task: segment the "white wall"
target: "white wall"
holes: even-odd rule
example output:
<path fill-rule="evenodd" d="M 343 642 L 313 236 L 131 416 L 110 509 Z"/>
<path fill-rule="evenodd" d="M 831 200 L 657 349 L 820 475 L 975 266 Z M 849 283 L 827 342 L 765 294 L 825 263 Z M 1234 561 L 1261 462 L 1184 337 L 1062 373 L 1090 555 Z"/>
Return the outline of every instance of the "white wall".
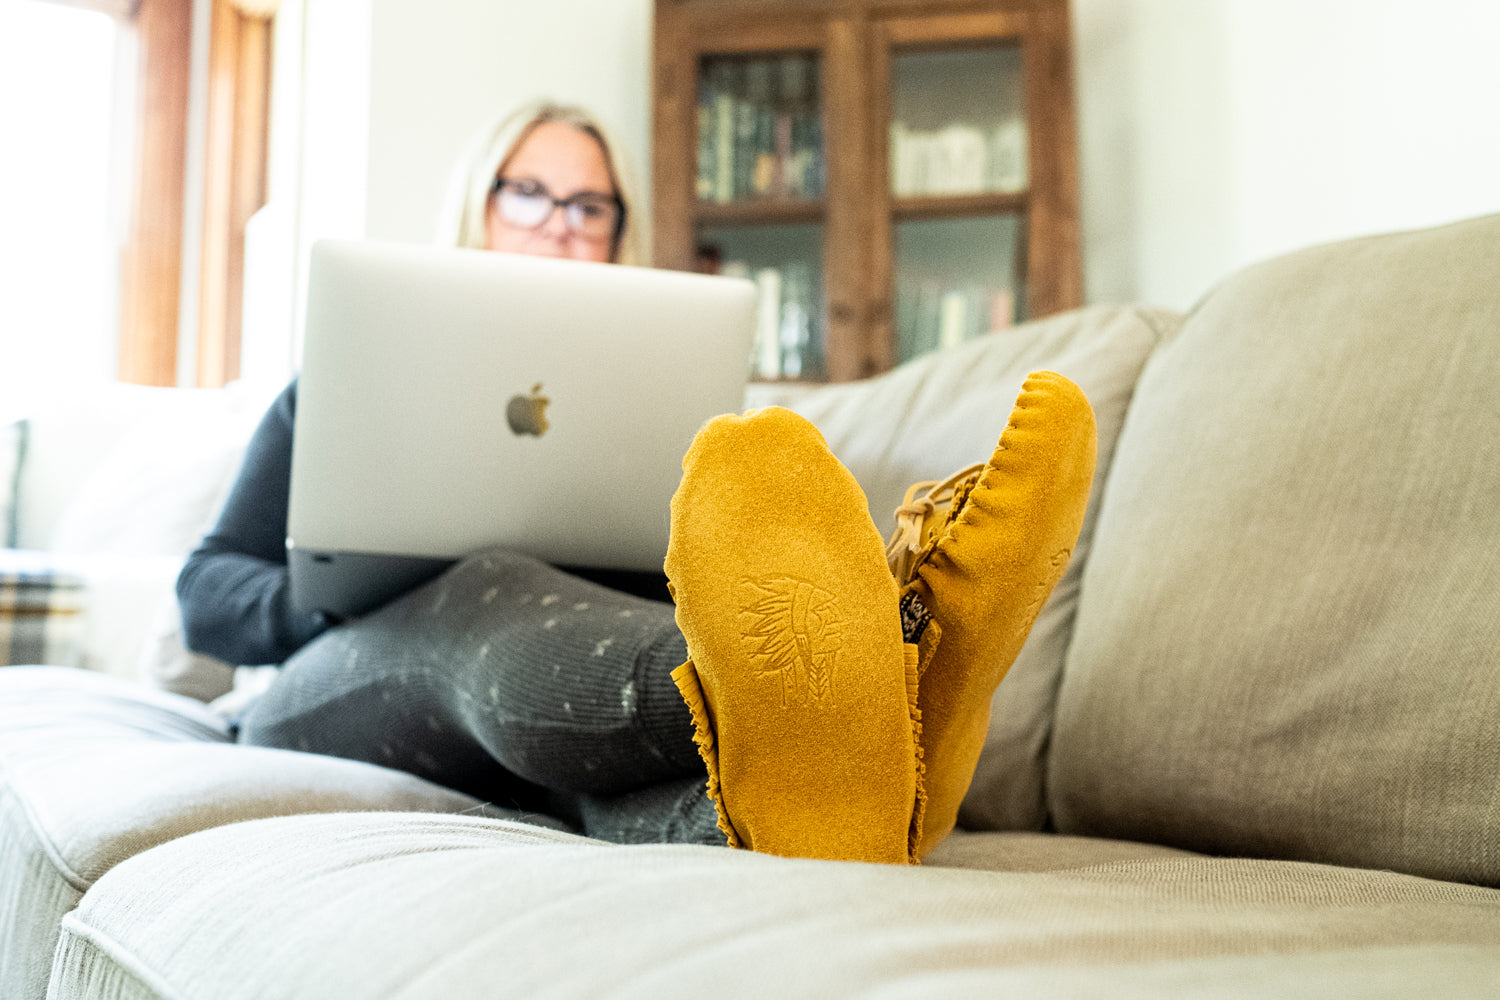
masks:
<path fill-rule="evenodd" d="M 1185 308 L 1220 278 L 1249 262 L 1308 244 L 1393 229 L 1424 226 L 1500 210 L 1500 5 L 1490 0 L 1073 0 L 1079 111 L 1086 292 L 1090 301 L 1139 300 Z"/>
<path fill-rule="evenodd" d="M 1186 308 L 1218 280 L 1251 261 L 1311 243 L 1500 211 L 1500 4 L 1492 0 L 1073 0 L 1086 297 L 1091 301 L 1137 301 Z M 651 0 L 559 0 L 523 5 L 493 0 L 287 0 L 287 8 L 305 7 L 300 211 L 293 226 L 300 250 L 321 234 L 429 242 L 451 166 L 473 131 L 510 106 L 542 94 L 591 106 L 619 131 L 644 181 L 649 168 Z"/>
<path fill-rule="evenodd" d="M 428 242 L 432 237 L 449 172 L 473 133 L 513 107 L 539 97 L 585 104 L 617 130 L 633 155 L 636 176 L 647 177 L 650 134 L 651 0 L 555 0 L 525 4 L 484 0 L 372 0 L 367 211 L 367 236 Z"/>

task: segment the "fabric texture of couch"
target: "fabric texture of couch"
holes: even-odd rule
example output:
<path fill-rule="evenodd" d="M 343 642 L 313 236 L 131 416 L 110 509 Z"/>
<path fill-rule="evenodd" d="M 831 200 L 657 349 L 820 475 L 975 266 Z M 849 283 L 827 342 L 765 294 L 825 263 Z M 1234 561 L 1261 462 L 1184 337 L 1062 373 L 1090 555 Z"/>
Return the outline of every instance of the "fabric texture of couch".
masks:
<path fill-rule="evenodd" d="M 1028 369 L 1049 367 L 1077 380 L 1097 407 L 1102 446 L 1089 517 L 1072 564 L 995 701 L 990 737 L 957 831 L 918 869 L 783 859 L 712 847 L 604 845 L 536 817 L 505 814 L 402 773 L 344 761 L 230 745 L 218 717 L 193 700 L 66 667 L 0 669 L 0 996 L 23 998 L 656 996 L 1018 996 L 1493 997 L 1500 988 L 1500 462 L 1500 216 L 1315 248 L 1246 268 L 1185 316 L 1139 307 L 1099 307 L 1020 326 L 866 382 L 819 390 L 797 403 L 863 484 L 880 523 L 909 480 L 939 477 L 986 454 Z"/>

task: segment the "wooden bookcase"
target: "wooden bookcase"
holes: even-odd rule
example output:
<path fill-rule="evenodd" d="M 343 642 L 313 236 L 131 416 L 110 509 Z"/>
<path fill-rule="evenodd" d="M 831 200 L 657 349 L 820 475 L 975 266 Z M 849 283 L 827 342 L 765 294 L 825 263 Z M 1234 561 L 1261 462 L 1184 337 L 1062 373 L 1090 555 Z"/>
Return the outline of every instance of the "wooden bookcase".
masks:
<path fill-rule="evenodd" d="M 1082 296 L 1069 26 L 1067 0 L 656 0 L 654 32 L 654 259 L 659 267 L 711 270 L 729 266 L 758 280 L 766 301 L 782 304 L 765 312 L 753 370 L 761 380 L 851 380 L 884 371 L 906 359 L 990 329 L 1079 306 Z"/>

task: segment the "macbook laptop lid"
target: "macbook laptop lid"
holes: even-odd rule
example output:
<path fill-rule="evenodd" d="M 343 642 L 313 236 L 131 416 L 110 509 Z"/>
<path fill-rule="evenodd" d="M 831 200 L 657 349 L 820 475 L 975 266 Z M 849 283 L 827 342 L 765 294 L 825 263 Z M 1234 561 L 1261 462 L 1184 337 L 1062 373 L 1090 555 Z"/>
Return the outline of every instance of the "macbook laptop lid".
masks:
<path fill-rule="evenodd" d="M 754 285 L 739 279 L 470 250 L 326 240 L 312 247 L 304 354 L 295 419 L 287 539 L 293 604 L 345 616 L 367 612 L 476 550 L 499 545 L 560 565 L 660 572 L 667 544 L 670 499 L 681 477 L 681 457 L 706 419 L 741 408 L 756 307 Z"/>

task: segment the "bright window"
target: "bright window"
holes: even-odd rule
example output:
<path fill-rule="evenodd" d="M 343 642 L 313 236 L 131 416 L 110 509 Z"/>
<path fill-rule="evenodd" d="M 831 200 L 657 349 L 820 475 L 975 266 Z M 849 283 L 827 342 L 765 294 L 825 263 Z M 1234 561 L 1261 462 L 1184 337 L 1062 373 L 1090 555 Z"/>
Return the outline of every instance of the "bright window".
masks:
<path fill-rule="evenodd" d="M 113 377 L 116 347 L 119 253 L 128 186 L 122 174 L 129 161 L 116 132 L 116 110 L 123 106 L 117 82 L 131 79 L 120 64 L 123 48 L 118 23 L 106 14 L 37 0 L 8 0 L 0 5 L 0 218 L 0 420 L 59 384 Z"/>

